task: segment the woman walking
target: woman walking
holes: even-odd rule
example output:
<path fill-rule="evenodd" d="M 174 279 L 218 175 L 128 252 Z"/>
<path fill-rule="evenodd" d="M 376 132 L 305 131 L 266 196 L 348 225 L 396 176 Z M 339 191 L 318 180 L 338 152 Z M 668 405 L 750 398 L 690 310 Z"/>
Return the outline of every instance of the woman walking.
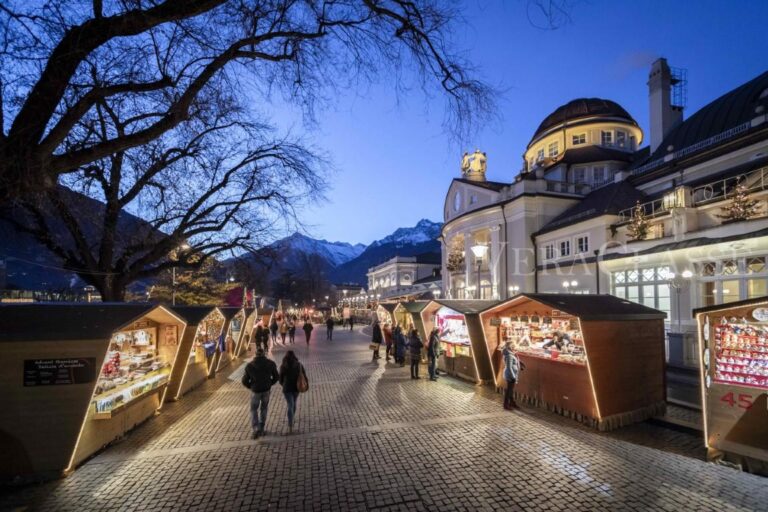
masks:
<path fill-rule="evenodd" d="M 405 359 L 405 355 L 407 342 L 404 334 L 401 325 L 397 324 L 393 332 L 393 336 L 395 345 L 395 362 L 400 364 L 402 368 L 404 365 Z"/>
<path fill-rule="evenodd" d="M 292 433 L 299 392 L 298 383 L 299 377 L 302 373 L 308 384 L 308 381 L 305 370 L 292 350 L 289 350 L 284 357 L 279 372 L 279 382 L 283 388 L 283 392 L 287 405 L 287 415 L 289 432 Z"/>
<path fill-rule="evenodd" d="M 269 331 L 271 336 L 271 340 L 273 347 L 277 342 L 277 334 L 279 327 L 276 318 L 273 317 L 271 324 L 270 322 Z"/>
<path fill-rule="evenodd" d="M 305 333 L 306 342 L 307 346 L 309 346 L 311 333 L 313 329 L 313 326 L 310 320 L 309 316 L 307 316 L 305 322 L 303 326 L 303 329 Z"/>
<path fill-rule="evenodd" d="M 371 346 L 376 348 L 371 349 L 373 353 L 372 362 L 380 358 L 379 347 L 383 340 L 382 329 L 377 318 L 373 324 Z"/>
<path fill-rule="evenodd" d="M 295 337 L 296 329 L 295 320 L 291 320 L 289 323 L 288 330 L 289 340 L 291 344 L 295 344 Z"/>
<path fill-rule="evenodd" d="M 283 346 L 286 346 L 286 336 L 288 332 L 289 329 L 287 321 L 283 319 L 280 325 L 280 326 L 279 330 L 281 339 Z"/>

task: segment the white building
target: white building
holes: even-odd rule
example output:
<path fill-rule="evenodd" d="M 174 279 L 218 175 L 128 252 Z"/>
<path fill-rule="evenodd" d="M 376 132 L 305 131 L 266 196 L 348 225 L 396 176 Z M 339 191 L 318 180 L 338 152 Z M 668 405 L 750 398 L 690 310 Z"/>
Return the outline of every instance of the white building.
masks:
<path fill-rule="evenodd" d="M 691 308 L 768 295 L 768 121 L 768 71 L 719 98 L 683 121 L 680 92 L 684 77 L 671 70 L 663 58 L 653 64 L 649 78 L 650 144 L 640 149 L 645 136 L 629 113 L 612 101 L 594 98 L 578 99 L 560 107 L 542 121 L 525 150 L 522 169 L 509 184 L 485 180 L 485 156 L 478 152 L 462 161 L 463 176 L 452 181 L 445 202 L 443 231 L 443 285 L 446 295 L 453 298 L 504 298 L 518 291 L 597 293 L 610 293 L 666 311 L 671 333 L 689 333 L 694 330 Z M 738 183 L 756 204 L 746 219 L 728 218 L 726 208 L 732 205 Z M 692 336 L 687 335 L 683 353 L 676 358 L 695 365 Z M 633 227 L 645 232 L 635 239 L 629 231 Z"/>
<path fill-rule="evenodd" d="M 409 298 L 437 290 L 434 296 L 439 296 L 442 289 L 440 273 L 441 257 L 436 253 L 424 253 L 414 256 L 396 256 L 377 266 L 370 268 L 367 274 L 368 280 L 368 291 L 375 296 L 379 296 L 380 300 L 410 297 Z"/>

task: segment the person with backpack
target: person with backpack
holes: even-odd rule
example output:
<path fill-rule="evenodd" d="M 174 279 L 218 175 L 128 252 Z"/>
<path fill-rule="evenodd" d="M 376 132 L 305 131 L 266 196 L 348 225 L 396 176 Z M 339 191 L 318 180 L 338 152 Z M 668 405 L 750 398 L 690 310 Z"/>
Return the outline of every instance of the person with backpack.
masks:
<path fill-rule="evenodd" d="M 328 340 L 332 340 L 334 325 L 334 321 L 332 317 L 330 316 L 329 315 L 325 323 L 327 331 L 326 332 L 327 337 L 325 338 Z"/>
<path fill-rule="evenodd" d="M 289 350 L 285 355 L 282 362 L 279 373 L 279 381 L 282 386 L 287 406 L 287 415 L 289 431 L 292 434 L 295 415 L 299 393 L 308 390 L 308 381 L 305 370 L 292 350 Z M 299 382 L 300 376 L 304 382 Z"/>
<path fill-rule="evenodd" d="M 428 365 L 429 380 L 434 381 L 438 379 L 436 372 L 437 359 L 439 356 L 439 349 L 440 341 L 439 330 L 437 326 L 434 326 L 430 334 L 427 347 Z"/>
<path fill-rule="evenodd" d="M 279 327 L 276 318 L 273 317 L 272 321 L 270 325 L 269 329 L 271 336 L 271 340 L 273 347 L 277 342 L 277 335 Z"/>
<path fill-rule="evenodd" d="M 303 329 L 305 333 L 305 335 L 307 346 L 309 346 L 311 333 L 313 329 L 313 326 L 309 318 L 308 315 L 303 326 Z"/>
<path fill-rule="evenodd" d="M 421 352 L 423 345 L 423 343 L 416 329 L 414 327 L 410 333 L 409 337 L 410 359 L 410 363 L 411 379 L 420 379 L 419 374 L 419 367 L 421 356 Z"/>
<path fill-rule="evenodd" d="M 296 326 L 295 321 L 293 318 L 289 323 L 288 327 L 288 331 L 289 341 L 291 344 L 295 344 L 295 340 Z"/>
<path fill-rule="evenodd" d="M 252 440 L 264 435 L 269 403 L 271 387 L 278 382 L 279 376 L 275 362 L 267 358 L 263 349 L 259 348 L 256 352 L 254 359 L 246 365 L 242 380 L 242 384 L 251 390 L 251 412 Z"/>

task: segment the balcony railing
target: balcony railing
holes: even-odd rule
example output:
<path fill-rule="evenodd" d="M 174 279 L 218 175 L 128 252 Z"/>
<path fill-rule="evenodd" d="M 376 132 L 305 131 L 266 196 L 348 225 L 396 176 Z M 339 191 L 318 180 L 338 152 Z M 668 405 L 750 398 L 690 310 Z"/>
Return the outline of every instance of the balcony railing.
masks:
<path fill-rule="evenodd" d="M 681 206 L 678 195 L 673 192 L 664 197 L 643 203 L 639 205 L 643 212 L 646 218 L 653 218 L 667 213 L 673 208 Z M 636 206 L 622 210 L 618 214 L 620 223 L 629 221 L 635 216 Z"/>
<path fill-rule="evenodd" d="M 693 202 L 694 206 L 699 206 L 723 200 L 729 197 L 740 183 L 743 183 L 749 193 L 768 189 L 768 167 L 764 167 L 748 173 L 730 177 L 700 186 L 693 189 Z"/>
<path fill-rule="evenodd" d="M 582 195 L 586 195 L 591 190 L 590 185 L 583 183 L 575 183 L 558 181 L 546 180 L 546 186 L 545 188 L 547 192 L 562 193 Z"/>

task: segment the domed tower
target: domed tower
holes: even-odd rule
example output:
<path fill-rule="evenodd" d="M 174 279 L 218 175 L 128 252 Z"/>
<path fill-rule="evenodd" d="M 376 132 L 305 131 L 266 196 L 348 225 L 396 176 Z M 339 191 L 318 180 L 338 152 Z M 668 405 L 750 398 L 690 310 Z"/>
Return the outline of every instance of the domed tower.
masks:
<path fill-rule="evenodd" d="M 462 157 L 461 166 L 462 178 L 472 181 L 482 182 L 486 181 L 487 157 L 486 153 L 482 152 L 477 148 L 474 153 L 470 154 L 466 151 Z"/>
<path fill-rule="evenodd" d="M 623 160 L 622 152 L 628 157 L 637 150 L 643 139 L 643 134 L 637 123 L 625 109 L 615 102 L 599 98 L 579 98 L 559 107 L 545 118 L 535 132 L 526 149 L 524 156 L 524 170 L 529 171 L 539 168 L 549 168 L 561 162 L 567 163 L 570 155 L 572 160 L 583 163 L 591 158 L 602 159 L 614 159 Z"/>

